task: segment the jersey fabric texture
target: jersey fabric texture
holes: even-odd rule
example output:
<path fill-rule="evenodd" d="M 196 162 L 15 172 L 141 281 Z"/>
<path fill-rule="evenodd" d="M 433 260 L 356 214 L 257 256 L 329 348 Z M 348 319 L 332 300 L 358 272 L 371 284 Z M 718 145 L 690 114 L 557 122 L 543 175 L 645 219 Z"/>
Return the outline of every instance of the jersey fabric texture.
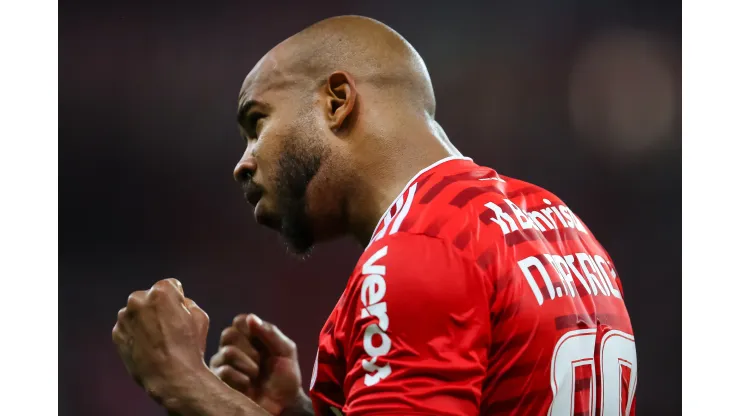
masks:
<path fill-rule="evenodd" d="M 451 157 L 440 161 L 418 173 L 382 217 L 369 244 L 354 269 L 342 295 L 322 329 L 309 392 L 317 415 L 595 415 L 634 415 L 637 366 L 633 332 L 624 303 L 621 283 L 611 258 L 578 217 L 555 195 L 537 186 L 498 174 L 495 170 L 477 165 L 471 159 Z"/>

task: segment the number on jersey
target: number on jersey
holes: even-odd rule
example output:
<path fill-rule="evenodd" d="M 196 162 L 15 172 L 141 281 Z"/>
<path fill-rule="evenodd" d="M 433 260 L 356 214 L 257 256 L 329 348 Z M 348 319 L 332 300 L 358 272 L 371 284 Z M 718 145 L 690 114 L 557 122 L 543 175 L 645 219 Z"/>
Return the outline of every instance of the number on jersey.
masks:
<path fill-rule="evenodd" d="M 573 416 L 575 411 L 576 395 L 581 394 L 576 387 L 578 376 L 589 375 L 590 384 L 587 394 L 588 408 L 590 416 L 622 416 L 629 414 L 634 397 L 637 379 L 637 363 L 634 337 L 621 331 L 611 330 L 604 334 L 599 349 L 599 362 L 595 362 L 596 329 L 584 329 L 571 331 L 562 336 L 555 346 L 551 364 L 551 384 L 553 399 L 548 416 Z M 600 412 L 597 413 L 596 382 L 600 384 Z M 622 385 L 622 379 L 629 379 L 625 390 Z M 600 373 L 599 381 L 597 380 L 597 365 Z"/>

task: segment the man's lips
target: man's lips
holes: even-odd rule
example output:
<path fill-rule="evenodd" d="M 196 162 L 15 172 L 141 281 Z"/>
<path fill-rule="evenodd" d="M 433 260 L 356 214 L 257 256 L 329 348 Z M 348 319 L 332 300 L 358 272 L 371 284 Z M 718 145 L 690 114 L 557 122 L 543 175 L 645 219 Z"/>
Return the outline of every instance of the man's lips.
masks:
<path fill-rule="evenodd" d="M 264 191 L 262 187 L 251 181 L 243 185 L 243 189 L 245 197 L 254 208 L 254 216 L 257 223 L 273 229 L 279 229 L 281 221 L 280 221 L 279 217 L 270 214 L 267 209 L 265 209 L 264 204 L 260 204 Z"/>
<path fill-rule="evenodd" d="M 247 200 L 252 206 L 256 206 L 262 196 L 263 192 L 261 188 L 253 182 L 249 182 L 248 184 L 243 187 L 245 196 Z"/>

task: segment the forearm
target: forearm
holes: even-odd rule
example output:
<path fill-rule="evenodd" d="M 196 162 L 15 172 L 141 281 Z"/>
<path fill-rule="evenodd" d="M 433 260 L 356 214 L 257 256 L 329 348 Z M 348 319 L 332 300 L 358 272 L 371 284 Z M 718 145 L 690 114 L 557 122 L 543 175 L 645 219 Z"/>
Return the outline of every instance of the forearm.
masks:
<path fill-rule="evenodd" d="M 271 416 L 270 414 L 244 395 L 231 388 L 208 371 L 201 377 L 194 378 L 197 382 L 189 383 L 188 387 L 174 393 L 172 397 L 164 398 L 163 403 L 170 415 L 189 416 Z"/>

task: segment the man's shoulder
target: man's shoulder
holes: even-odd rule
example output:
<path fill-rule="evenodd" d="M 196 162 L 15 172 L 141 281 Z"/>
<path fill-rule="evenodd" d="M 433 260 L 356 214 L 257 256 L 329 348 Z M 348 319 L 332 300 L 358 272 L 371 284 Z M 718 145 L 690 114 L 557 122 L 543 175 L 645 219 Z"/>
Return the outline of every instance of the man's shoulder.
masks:
<path fill-rule="evenodd" d="M 414 263 L 421 257 L 425 257 L 431 254 L 438 254 L 450 251 L 452 249 L 447 241 L 442 238 L 406 230 L 393 233 L 374 240 L 368 245 L 361 255 L 356 264 L 355 271 L 372 270 L 373 265 L 380 260 L 384 263 L 390 261 L 402 263 Z"/>
<path fill-rule="evenodd" d="M 550 192 L 539 186 L 514 178 L 501 175 L 494 169 L 476 164 L 469 160 L 460 160 L 443 164 L 425 173 L 412 180 L 381 219 L 366 252 L 358 263 L 358 267 L 368 258 L 378 242 L 387 242 L 392 235 L 399 235 L 401 239 L 414 240 L 406 243 L 410 248 L 400 247 L 393 251 L 407 251 L 406 258 L 415 258 L 412 247 L 436 240 L 453 252 L 475 262 L 483 269 L 488 269 L 493 259 L 505 258 L 507 244 L 526 237 L 535 237 L 526 233 L 532 225 L 529 210 L 534 209 L 537 220 L 552 225 L 548 218 L 540 219 L 542 215 L 556 215 L 561 216 L 562 201 Z M 576 222 L 568 212 L 562 215 L 569 222 Z M 520 237 L 518 231 L 524 231 L 526 235 Z M 543 232 L 547 229 L 539 226 L 539 230 Z"/>
<path fill-rule="evenodd" d="M 402 238 L 422 242 L 427 238 L 440 241 L 451 249 L 467 256 L 479 256 L 502 238 L 500 228 L 491 226 L 490 216 L 492 204 L 506 207 L 507 198 L 518 199 L 545 192 L 542 188 L 516 179 L 500 175 L 494 169 L 476 164 L 471 161 L 458 161 L 458 163 L 432 170 L 411 182 L 395 201 L 381 220 L 371 242 L 372 246 L 378 241 L 386 241 L 391 235 L 400 234 Z"/>
<path fill-rule="evenodd" d="M 491 168 L 478 166 L 468 171 L 454 175 L 434 175 L 424 182 L 418 184 L 408 210 L 397 229 L 406 233 L 440 239 L 459 251 L 471 254 L 478 253 L 489 248 L 503 237 L 500 227 L 494 227 L 490 219 L 493 206 L 501 206 L 506 211 L 510 211 L 509 204 L 522 204 L 526 206 L 537 197 L 556 199 L 556 197 L 539 186 L 501 175 Z"/>
<path fill-rule="evenodd" d="M 363 306 L 383 302 L 393 306 L 395 311 L 407 311 L 411 317 L 411 311 L 422 307 L 424 302 L 441 306 L 451 307 L 459 302 L 468 302 L 471 296 L 484 296 L 487 300 L 491 290 L 490 284 L 476 263 L 466 256 L 444 239 L 407 232 L 398 232 L 375 241 L 369 245 L 360 258 L 351 277 L 346 290 L 348 299 L 354 299 L 354 306 L 361 306 L 356 302 L 361 302 Z M 355 309 L 350 301 L 349 306 L 351 310 Z"/>
<path fill-rule="evenodd" d="M 356 283 L 372 275 L 386 276 L 391 269 L 396 276 L 403 275 L 405 280 L 413 276 L 426 276 L 422 279 L 433 279 L 437 276 L 453 270 L 460 273 L 477 273 L 474 264 L 447 239 L 408 231 L 400 231 L 383 237 L 374 241 L 367 247 L 358 260 L 353 271 L 353 279 Z"/>

